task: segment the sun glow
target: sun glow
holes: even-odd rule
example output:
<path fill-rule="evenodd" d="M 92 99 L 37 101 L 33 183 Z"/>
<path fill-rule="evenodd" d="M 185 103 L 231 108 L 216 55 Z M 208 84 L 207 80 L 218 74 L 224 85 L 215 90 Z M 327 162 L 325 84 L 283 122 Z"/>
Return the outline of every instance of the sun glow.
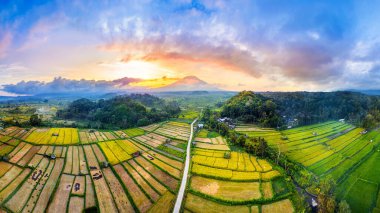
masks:
<path fill-rule="evenodd" d="M 162 77 L 163 76 L 171 75 L 169 74 L 175 73 L 171 70 L 169 70 L 162 67 L 156 64 L 139 60 L 135 60 L 124 63 L 125 62 L 104 63 L 100 66 L 104 66 L 112 77 L 114 79 L 121 78 L 127 76 L 131 78 L 150 79 L 157 79 Z"/>
<path fill-rule="evenodd" d="M 158 88 L 163 87 L 176 82 L 179 79 L 177 78 L 173 78 L 161 77 L 163 78 L 155 79 L 151 79 L 139 82 L 134 82 L 130 83 L 130 86 L 139 87 L 144 87 L 153 89 L 154 88 Z"/>

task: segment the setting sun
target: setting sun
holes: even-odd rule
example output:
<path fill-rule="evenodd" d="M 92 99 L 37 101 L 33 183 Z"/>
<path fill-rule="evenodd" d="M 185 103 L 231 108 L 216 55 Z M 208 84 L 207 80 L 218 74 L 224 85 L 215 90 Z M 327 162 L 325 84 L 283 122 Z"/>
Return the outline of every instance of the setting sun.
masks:
<path fill-rule="evenodd" d="M 160 78 L 163 76 L 174 74 L 172 71 L 150 62 L 146 62 L 141 60 L 135 60 L 131 61 L 125 62 L 103 63 L 99 65 L 101 66 L 108 70 L 107 72 L 111 74 L 112 74 L 112 79 L 116 79 L 121 78 L 127 76 L 131 78 L 148 79 L 153 79 Z"/>

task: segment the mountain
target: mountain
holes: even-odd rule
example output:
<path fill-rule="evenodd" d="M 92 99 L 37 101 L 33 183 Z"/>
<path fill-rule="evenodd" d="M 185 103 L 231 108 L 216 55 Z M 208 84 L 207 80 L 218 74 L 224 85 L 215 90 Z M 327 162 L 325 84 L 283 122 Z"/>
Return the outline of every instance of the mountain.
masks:
<path fill-rule="evenodd" d="M 380 90 L 356 90 L 352 89 L 354 90 L 350 90 L 348 91 L 359 92 L 363 94 L 374 96 L 379 96 L 380 94 Z"/>
<path fill-rule="evenodd" d="M 49 82 L 35 81 L 23 81 L 13 84 L 2 85 L 3 89 L 6 93 L 12 93 L 16 95 L 21 94 L 26 94 L 31 96 L 51 94 L 68 95 L 79 94 L 84 95 L 89 94 L 96 95 L 100 95 L 108 93 L 138 92 L 183 91 L 219 91 L 221 90 L 198 78 L 195 76 L 189 76 L 179 79 L 174 78 L 170 79 L 166 78 L 158 79 L 144 79 L 130 78 L 126 77 L 110 81 L 102 80 L 97 80 L 99 81 L 82 79 L 80 80 L 76 80 L 58 77 Z"/>
<path fill-rule="evenodd" d="M 220 91 L 220 89 L 212 85 L 211 85 L 195 76 L 187 76 L 183 78 L 182 78 L 171 84 L 155 89 L 158 91 Z"/>

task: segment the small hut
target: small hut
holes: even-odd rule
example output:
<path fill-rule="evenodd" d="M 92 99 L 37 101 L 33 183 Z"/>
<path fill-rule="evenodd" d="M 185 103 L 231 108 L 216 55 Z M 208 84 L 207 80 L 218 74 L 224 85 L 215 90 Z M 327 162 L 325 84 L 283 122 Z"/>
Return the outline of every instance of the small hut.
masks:
<path fill-rule="evenodd" d="M 107 161 L 103 161 L 102 164 L 103 169 L 104 168 L 108 168 L 109 167 L 109 163 Z"/>
<path fill-rule="evenodd" d="M 141 154 L 141 152 L 139 151 L 137 151 L 135 152 L 131 155 L 135 158 L 140 156 Z"/>

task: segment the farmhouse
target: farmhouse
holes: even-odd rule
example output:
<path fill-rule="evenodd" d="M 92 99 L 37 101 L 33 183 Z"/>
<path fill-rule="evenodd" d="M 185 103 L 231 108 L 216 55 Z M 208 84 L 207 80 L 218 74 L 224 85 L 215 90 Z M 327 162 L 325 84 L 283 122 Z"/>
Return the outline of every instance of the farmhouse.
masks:
<path fill-rule="evenodd" d="M 221 123 L 232 123 L 232 119 L 227 117 L 223 117 L 225 118 L 218 118 L 218 120 L 217 121 Z"/>
<path fill-rule="evenodd" d="M 234 122 L 233 123 L 233 119 L 226 117 L 222 117 L 224 118 L 219 118 L 216 120 L 220 123 L 224 123 L 227 124 L 230 129 L 234 129 L 236 126 Z"/>

